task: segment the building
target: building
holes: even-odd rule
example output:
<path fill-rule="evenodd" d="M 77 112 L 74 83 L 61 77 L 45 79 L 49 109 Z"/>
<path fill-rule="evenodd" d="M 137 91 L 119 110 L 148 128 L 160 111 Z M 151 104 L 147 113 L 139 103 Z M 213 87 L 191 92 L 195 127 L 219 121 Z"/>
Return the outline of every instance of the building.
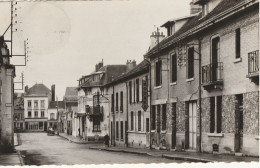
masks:
<path fill-rule="evenodd" d="M 105 135 L 109 133 L 109 116 L 111 108 L 109 103 L 111 94 L 109 95 L 105 86 L 109 83 L 115 78 L 122 74 L 122 73 L 126 72 L 126 65 L 109 65 L 103 66 L 103 61 L 96 65 L 94 72 L 89 75 L 83 77 L 79 79 L 78 96 L 78 108 L 79 106 L 78 112 L 76 116 L 78 118 L 79 124 L 78 131 L 80 136 L 89 141 L 94 141 L 102 140 Z"/>
<path fill-rule="evenodd" d="M 188 18 L 186 23 L 182 25 L 180 29 L 170 34 L 156 46 L 150 49 L 145 56 L 151 61 L 151 87 L 152 91 L 151 102 L 151 142 L 153 147 L 159 149 L 165 148 L 179 150 L 191 150 L 199 152 L 221 153 L 232 154 L 241 153 L 244 155 L 250 155 L 259 156 L 259 90 L 258 86 L 259 74 L 259 55 L 258 40 L 259 36 L 258 32 L 259 26 L 259 4 L 258 0 L 251 0 L 247 1 L 241 0 L 210 0 L 206 1 L 202 0 L 194 0 L 192 4 L 201 6 L 202 10 L 199 14 Z M 169 29 L 171 28 L 167 25 L 162 25 Z"/>
<path fill-rule="evenodd" d="M 14 110 L 13 103 L 14 87 L 13 89 L 14 82 L 13 80 L 15 76 L 15 66 L 11 64 L 10 63 L 10 55 L 9 50 L 5 42 L 4 43 L 4 38 L 2 35 L 0 38 L 0 49 L 1 47 L 0 54 L 0 81 L 1 79 L 0 86 L 0 98 L 1 96 L 0 103 L 0 148 L 2 147 L 1 146 L 9 148 L 9 147 L 13 147 L 14 142 L 13 138 L 14 134 L 14 127 L 13 120 Z"/>
<path fill-rule="evenodd" d="M 74 129 L 73 131 L 73 128 L 76 128 L 75 125 L 76 121 L 77 122 L 74 116 L 75 112 L 76 114 L 78 110 L 78 95 L 77 97 L 78 92 L 77 87 L 67 87 L 65 92 L 64 101 L 65 107 L 66 119 L 66 132 L 69 135 L 75 134 L 73 135 L 76 136 L 76 130 Z"/>
<path fill-rule="evenodd" d="M 24 104 L 24 113 L 25 131 L 37 131 L 47 131 L 48 123 L 48 112 L 49 104 L 51 100 L 55 101 L 55 88 L 53 84 L 52 89 L 52 91 L 43 84 L 36 84 L 29 88 L 28 90 L 28 86 L 25 87 Z"/>
<path fill-rule="evenodd" d="M 64 113 L 64 102 L 62 101 L 51 101 L 49 104 L 47 115 L 48 115 L 48 122 L 47 126 L 49 127 L 53 127 L 55 131 L 56 130 L 58 129 L 58 118 L 60 117 L 58 117 L 60 113 Z"/>
<path fill-rule="evenodd" d="M 25 94 L 21 93 L 14 93 L 14 131 L 17 132 L 23 131 L 24 127 L 24 100 L 23 95 Z"/>
<path fill-rule="evenodd" d="M 136 61 L 127 61 L 127 72 L 121 75 L 112 82 L 107 85 L 109 95 L 111 95 L 111 99 L 110 104 L 111 104 L 110 125 L 110 130 L 111 144 L 118 146 L 123 146 L 141 148 L 150 147 L 150 121 L 150 111 L 148 107 L 150 106 L 150 100 L 148 95 L 149 81 L 149 62 L 145 60 L 136 66 Z"/>

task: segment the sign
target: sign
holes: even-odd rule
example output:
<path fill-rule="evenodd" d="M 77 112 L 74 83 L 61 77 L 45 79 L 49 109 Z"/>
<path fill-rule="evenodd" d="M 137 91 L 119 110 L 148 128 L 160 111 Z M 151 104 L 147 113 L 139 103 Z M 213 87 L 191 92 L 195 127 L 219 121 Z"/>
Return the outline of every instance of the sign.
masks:
<path fill-rule="evenodd" d="M 145 112 L 147 110 L 149 106 L 148 105 L 148 81 L 146 76 L 145 79 L 142 80 L 142 107 Z"/>

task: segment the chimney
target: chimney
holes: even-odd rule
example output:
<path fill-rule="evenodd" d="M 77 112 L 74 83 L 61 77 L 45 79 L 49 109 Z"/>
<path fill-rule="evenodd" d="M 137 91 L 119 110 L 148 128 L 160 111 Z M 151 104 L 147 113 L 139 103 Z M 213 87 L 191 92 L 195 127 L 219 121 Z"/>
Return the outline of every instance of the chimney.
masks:
<path fill-rule="evenodd" d="M 160 42 L 165 38 L 165 34 L 164 36 L 162 31 L 161 33 L 159 32 L 152 32 L 152 35 L 150 37 L 151 42 L 150 45 L 149 49 L 150 49 L 157 45 L 158 41 L 158 35 L 159 37 L 159 42 Z"/>
<path fill-rule="evenodd" d="M 195 5 L 194 3 L 196 2 L 193 2 L 197 0 L 192 0 L 192 2 L 190 2 L 190 12 L 191 16 L 193 14 L 195 14 L 202 11 L 202 9 L 201 5 L 197 4 Z"/>
<path fill-rule="evenodd" d="M 102 61 L 95 65 L 95 71 L 96 73 L 99 69 L 103 67 L 103 58 Z"/>
<path fill-rule="evenodd" d="M 131 70 L 135 67 L 136 67 L 136 61 L 135 60 L 131 61 L 132 60 L 127 60 L 126 67 L 126 72 L 130 71 Z"/>
<path fill-rule="evenodd" d="M 26 85 L 25 88 L 25 94 L 29 93 L 28 92 L 28 85 Z"/>
<path fill-rule="evenodd" d="M 52 85 L 51 88 L 52 99 L 50 100 L 55 101 L 55 85 Z"/>

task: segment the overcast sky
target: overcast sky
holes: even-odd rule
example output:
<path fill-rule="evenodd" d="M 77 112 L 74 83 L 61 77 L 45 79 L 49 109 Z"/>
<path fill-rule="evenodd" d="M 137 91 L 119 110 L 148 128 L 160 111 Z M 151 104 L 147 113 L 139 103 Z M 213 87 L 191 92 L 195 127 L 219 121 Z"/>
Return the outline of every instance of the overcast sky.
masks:
<path fill-rule="evenodd" d="M 156 31 L 156 26 L 160 26 L 167 21 L 171 19 L 189 15 L 189 2 L 192 0 L 132 0 L 130 1 L 80 1 L 58 2 L 20 2 L 15 6 L 17 15 L 13 20 L 18 22 L 13 27 L 18 30 L 14 34 L 14 54 L 23 54 L 23 40 L 29 38 L 29 61 L 26 67 L 16 67 L 16 76 L 15 81 L 20 81 L 20 75 L 23 70 L 25 77 L 25 84 L 30 87 L 36 83 L 44 83 L 49 89 L 52 84 L 56 84 L 56 93 L 60 101 L 65 93 L 65 88 L 69 86 L 78 86 L 77 80 L 83 75 L 86 75 L 94 71 L 95 64 L 104 59 L 104 65 L 113 64 L 125 64 L 128 59 L 135 60 L 139 63 L 143 59 L 143 55 L 146 53 L 150 43 L 150 36 L 153 31 Z M 10 2 L 0 2 L 0 9 L 1 13 L 0 18 L 0 32 L 1 36 L 10 23 Z M 21 64 L 23 60 L 16 57 L 11 59 L 14 64 Z M 10 32 L 6 32 L 5 39 L 8 39 Z M 20 85 L 15 85 L 15 88 L 19 89 Z M 160 29 L 165 32 L 163 28 Z"/>

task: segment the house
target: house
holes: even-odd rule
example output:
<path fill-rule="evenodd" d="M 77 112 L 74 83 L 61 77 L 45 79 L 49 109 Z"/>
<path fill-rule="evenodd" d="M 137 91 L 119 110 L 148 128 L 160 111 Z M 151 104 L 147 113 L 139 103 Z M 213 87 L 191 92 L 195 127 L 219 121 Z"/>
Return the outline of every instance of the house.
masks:
<path fill-rule="evenodd" d="M 151 89 L 152 94 L 151 99 L 151 143 L 153 148 L 160 149 L 186 150 L 191 151 L 216 153 L 237 154 L 259 156 L 259 90 L 258 86 L 259 74 L 259 50 L 258 46 L 259 42 L 259 36 L 258 32 L 259 26 L 259 4 L 258 0 L 250 0 L 246 1 L 242 0 L 193 0 L 193 5 L 200 5 L 202 10 L 199 14 L 186 18 L 187 20 L 179 29 L 170 34 L 157 45 L 149 50 L 145 55 L 151 62 Z M 163 24 L 167 29 L 171 29 L 168 24 Z"/>
<path fill-rule="evenodd" d="M 50 101 L 54 101 L 55 99 L 55 85 L 52 85 L 52 91 L 43 84 L 37 84 L 37 83 L 34 85 L 30 88 L 29 89 L 27 85 L 25 88 L 24 101 L 24 113 L 25 131 L 37 131 L 47 131 L 48 123 L 48 110 Z"/>
<path fill-rule="evenodd" d="M 13 147 L 14 142 L 13 141 L 14 131 L 13 118 L 14 112 L 13 99 L 14 89 L 13 87 L 14 83 L 13 79 L 15 78 L 15 66 L 10 63 L 10 55 L 9 50 L 6 44 L 3 36 L 0 36 L 0 81 L 1 79 L 0 86 L 0 95 L 1 97 L 0 102 L 0 148 L 2 147 L 1 146 L 6 147 Z"/>
<path fill-rule="evenodd" d="M 62 101 L 51 101 L 49 105 L 47 115 L 48 113 L 48 122 L 47 126 L 49 127 L 53 127 L 55 129 L 53 130 L 57 130 L 59 127 L 58 128 L 59 123 L 58 122 L 59 114 L 64 112 L 64 102 Z"/>
<path fill-rule="evenodd" d="M 77 113 L 78 109 L 78 92 L 77 87 L 67 87 L 65 93 L 64 100 L 65 108 L 65 112 L 67 116 L 66 127 L 67 132 L 65 132 L 69 135 L 72 135 L 72 133 L 75 137 L 77 129 L 76 130 L 72 128 L 76 128 L 76 124 L 77 120 L 75 119 L 74 114 Z"/>
<path fill-rule="evenodd" d="M 24 102 L 23 95 L 25 94 L 21 93 L 14 93 L 14 131 L 21 132 L 19 131 L 23 131 L 24 127 Z"/>
<path fill-rule="evenodd" d="M 103 61 L 96 65 L 94 72 L 90 74 L 79 79 L 78 96 L 78 108 L 79 106 L 78 113 L 75 115 L 78 119 L 78 134 L 84 139 L 91 141 L 96 141 L 101 140 L 107 134 L 109 134 L 109 115 L 111 110 L 109 101 L 111 95 L 108 95 L 107 90 L 105 86 L 112 81 L 112 80 L 126 71 L 126 65 L 109 65 L 103 66 Z"/>
<path fill-rule="evenodd" d="M 150 146 L 150 111 L 148 107 L 150 106 L 150 100 L 148 95 L 149 81 L 149 65 L 148 61 L 144 60 L 140 64 L 136 65 L 136 61 L 127 61 L 127 72 L 121 75 L 112 82 L 107 85 L 109 94 L 111 97 L 110 105 L 111 104 L 110 126 L 110 130 L 111 144 L 118 146 L 123 146 L 139 148 L 144 148 Z"/>

